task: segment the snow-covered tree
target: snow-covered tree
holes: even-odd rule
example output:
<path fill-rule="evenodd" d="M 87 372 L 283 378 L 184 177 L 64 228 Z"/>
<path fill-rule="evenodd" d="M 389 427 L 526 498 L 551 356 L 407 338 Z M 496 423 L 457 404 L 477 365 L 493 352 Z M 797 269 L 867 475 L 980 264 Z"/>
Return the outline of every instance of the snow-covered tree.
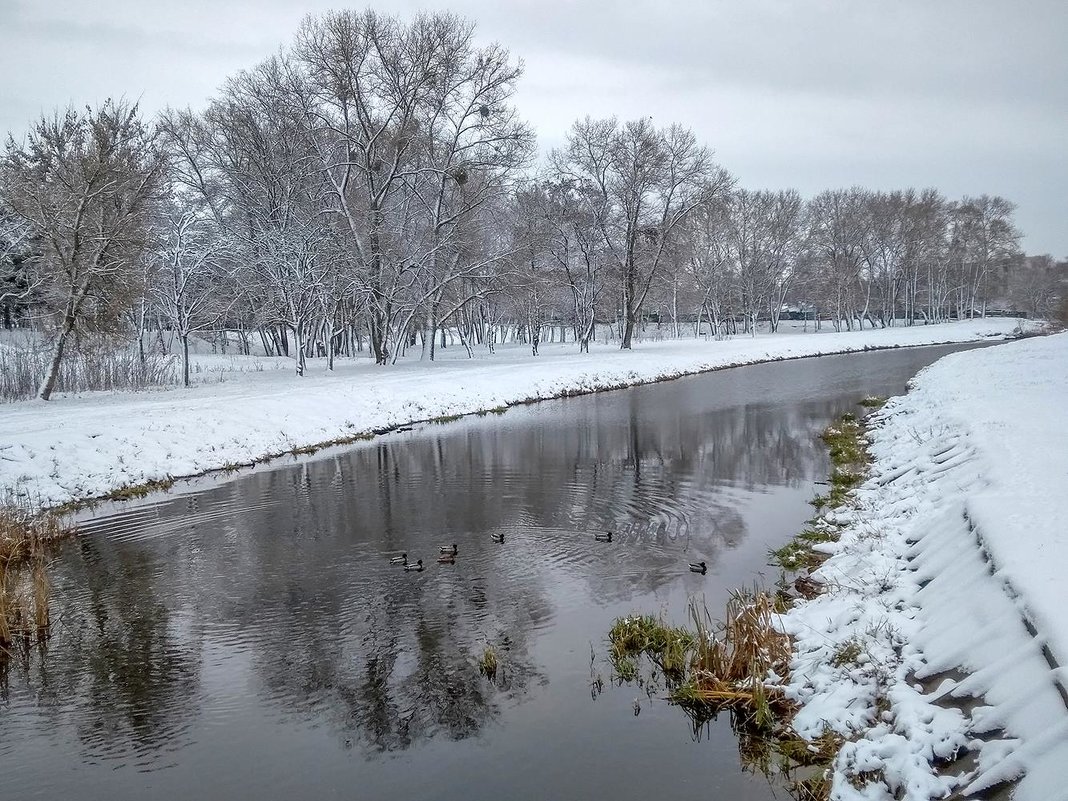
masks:
<path fill-rule="evenodd" d="M 713 163 L 710 149 L 698 143 L 691 130 L 675 125 L 659 130 L 646 118 L 620 124 L 616 119 L 596 120 L 587 118 L 572 125 L 566 148 L 554 157 L 559 179 L 573 182 L 585 194 L 596 198 L 595 218 L 603 240 L 619 272 L 623 329 L 620 347 L 629 349 L 646 297 L 682 233 L 685 222 L 700 206 L 712 202 L 732 184 L 729 175 Z"/>
<path fill-rule="evenodd" d="M 43 400 L 50 399 L 65 351 L 76 328 L 106 330 L 116 326 L 136 299 L 143 281 L 142 258 L 151 241 L 154 207 L 161 195 L 165 164 L 151 128 L 142 122 L 136 104 L 109 100 L 96 109 L 70 110 L 36 120 L 23 143 L 9 137 L 0 165 L 0 202 L 29 226 L 34 245 L 34 268 L 40 285 L 37 302 L 53 321 L 50 365 L 37 395 Z"/>

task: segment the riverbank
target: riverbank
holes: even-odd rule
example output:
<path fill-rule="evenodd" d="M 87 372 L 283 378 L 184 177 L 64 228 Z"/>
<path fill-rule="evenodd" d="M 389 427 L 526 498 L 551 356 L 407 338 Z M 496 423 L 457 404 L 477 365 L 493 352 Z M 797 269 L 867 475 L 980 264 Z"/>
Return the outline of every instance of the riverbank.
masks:
<path fill-rule="evenodd" d="M 341 362 L 332 374 L 313 364 L 313 374 L 298 379 L 276 361 L 255 357 L 215 357 L 209 383 L 182 388 L 134 393 L 96 393 L 0 406 L 0 487 L 43 507 L 67 504 L 167 487 L 176 478 L 234 468 L 327 445 L 349 442 L 407 424 L 498 409 L 519 403 L 653 382 L 733 366 L 846 352 L 1007 338 L 1018 328 L 1014 319 L 985 319 L 938 325 L 838 333 L 787 333 L 721 341 L 679 340 L 641 343 L 630 353 L 603 344 L 588 354 L 577 354 L 573 345 L 544 345 L 538 358 L 517 348 L 465 358 L 461 349 L 449 349 L 449 357 L 432 363 L 412 361 L 381 369 L 364 360 Z"/>
<path fill-rule="evenodd" d="M 795 648 L 788 694 L 802 705 L 792 725 L 811 740 L 830 730 L 847 739 L 835 762 L 833 799 L 863 799 L 971 797 L 1013 781 L 1015 801 L 1050 801 L 1068 798 L 1062 775 L 1068 756 L 1068 623 L 1063 572 L 1068 560 L 1068 430 L 1064 422 L 1064 400 L 1068 395 L 1068 333 L 948 356 L 920 373 L 907 395 L 893 399 L 873 417 L 871 440 L 872 470 L 846 507 L 830 515 L 842 527 L 839 541 L 816 546 L 832 556 L 813 574 L 825 591 L 793 607 L 783 618 Z"/>

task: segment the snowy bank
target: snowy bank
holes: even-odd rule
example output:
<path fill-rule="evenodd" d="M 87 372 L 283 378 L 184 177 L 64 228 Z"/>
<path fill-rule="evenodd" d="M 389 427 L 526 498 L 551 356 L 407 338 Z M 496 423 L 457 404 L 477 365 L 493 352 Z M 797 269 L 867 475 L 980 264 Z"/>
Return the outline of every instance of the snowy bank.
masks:
<path fill-rule="evenodd" d="M 574 345 L 543 345 L 539 357 L 515 350 L 428 363 L 408 362 L 382 369 L 360 359 L 340 363 L 333 374 L 322 369 L 300 379 L 274 361 L 248 357 L 215 358 L 211 370 L 228 360 L 233 370 L 216 374 L 216 383 L 141 393 L 98 393 L 0 406 L 0 489 L 13 489 L 41 504 L 57 504 L 102 496 L 119 488 L 254 462 L 318 444 L 334 442 L 420 420 L 464 414 L 526 401 L 660 380 L 734 365 L 871 349 L 968 341 L 1009 336 L 1019 323 L 1011 319 L 985 319 L 938 325 L 838 333 L 786 333 L 721 341 L 679 340 L 639 343 L 632 353 L 601 344 L 589 354 L 576 353 Z"/>
<path fill-rule="evenodd" d="M 790 610 L 783 622 L 795 639 L 796 654 L 789 692 L 803 704 L 794 725 L 804 736 L 816 736 L 827 726 L 848 738 L 836 762 L 834 799 L 940 798 L 954 789 L 966 796 L 1017 778 L 1016 801 L 1068 800 L 1063 771 L 1068 762 L 1068 616 L 1064 612 L 1068 556 L 1068 434 L 1064 414 L 1068 388 L 1068 333 L 950 355 L 918 374 L 906 396 L 894 399 L 876 415 L 872 438 L 873 471 L 856 493 L 854 507 L 837 515 L 847 525 L 839 541 L 822 547 L 834 554 L 814 575 L 827 585 L 825 593 Z M 932 761 L 950 761 L 970 751 L 976 759 L 933 770 Z"/>

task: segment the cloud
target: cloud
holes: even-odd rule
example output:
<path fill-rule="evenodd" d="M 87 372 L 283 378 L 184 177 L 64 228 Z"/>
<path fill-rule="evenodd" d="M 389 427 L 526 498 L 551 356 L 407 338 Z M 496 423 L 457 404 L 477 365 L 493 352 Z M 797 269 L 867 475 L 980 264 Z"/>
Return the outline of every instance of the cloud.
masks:
<path fill-rule="evenodd" d="M 678 121 L 692 127 L 747 186 L 795 186 L 805 192 L 836 185 L 937 186 L 948 194 L 1002 192 L 1017 200 L 1029 248 L 1068 256 L 1068 202 L 1060 188 L 1068 182 L 1068 164 L 1062 144 L 1068 121 L 1068 10 L 1060 0 L 967 0 L 856 2 L 849 0 L 748 0 L 744 2 L 606 2 L 458 0 L 438 5 L 479 21 L 480 37 L 501 42 L 527 63 L 517 102 L 547 148 L 561 143 L 571 121 L 586 115 L 651 116 L 658 122 Z M 291 39 L 302 16 L 337 6 L 336 0 L 311 0 L 297 6 L 285 0 L 190 0 L 184 3 L 56 0 L 47 3 L 0 0 L 0 49 L 7 64 L 0 110 L 0 129 L 22 130 L 32 116 L 61 104 L 94 102 L 116 95 L 139 98 L 149 114 L 168 105 L 202 105 L 227 76 L 268 56 Z M 416 0 L 375 3 L 381 11 L 408 17 L 427 5 Z"/>

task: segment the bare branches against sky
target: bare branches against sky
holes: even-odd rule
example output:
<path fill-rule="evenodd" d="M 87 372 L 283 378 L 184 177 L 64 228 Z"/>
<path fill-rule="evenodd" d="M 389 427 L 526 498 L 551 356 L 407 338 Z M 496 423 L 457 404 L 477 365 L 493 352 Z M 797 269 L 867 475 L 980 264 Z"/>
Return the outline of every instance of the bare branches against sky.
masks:
<path fill-rule="evenodd" d="M 374 7 L 403 17 L 427 6 L 450 9 L 478 21 L 480 39 L 499 41 L 526 62 L 515 102 L 537 131 L 542 151 L 561 144 L 571 122 L 583 116 L 632 118 L 651 115 L 658 125 L 680 121 L 715 148 L 717 158 L 751 188 L 796 187 L 808 195 L 828 186 L 936 186 L 950 196 L 990 192 L 1015 199 L 1027 251 L 1067 256 L 1068 107 L 1068 6 L 1057 0 L 973 0 L 874 2 L 757 0 L 753 2 L 600 3 L 467 0 L 433 4 L 388 0 Z M 21 135 L 33 117 L 58 105 L 96 103 L 111 95 L 138 99 L 149 114 L 168 105 L 200 107 L 229 74 L 257 63 L 291 38 L 303 15 L 340 5 L 334 0 L 198 0 L 169 4 L 154 0 L 0 0 L 0 130 Z"/>

